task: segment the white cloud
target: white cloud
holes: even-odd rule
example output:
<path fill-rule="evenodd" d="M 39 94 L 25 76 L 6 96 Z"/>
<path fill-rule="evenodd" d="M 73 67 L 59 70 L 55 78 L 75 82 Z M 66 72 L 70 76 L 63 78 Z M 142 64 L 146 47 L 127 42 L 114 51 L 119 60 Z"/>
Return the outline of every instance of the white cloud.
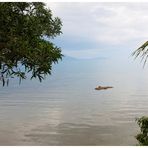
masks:
<path fill-rule="evenodd" d="M 148 26 L 147 28 L 148 20 L 148 3 L 47 3 L 52 10 L 54 15 L 58 16 L 62 19 L 63 23 L 63 38 L 68 38 L 74 41 L 77 40 L 82 41 L 80 40 L 85 40 L 87 45 L 92 42 L 99 45 L 104 46 L 104 48 L 110 45 L 123 46 L 128 43 L 130 49 L 130 43 L 138 44 L 139 42 L 143 42 L 148 39 Z M 84 51 L 79 50 L 69 50 L 62 50 L 68 55 L 72 55 L 80 57 L 84 54 L 89 52 L 90 56 L 94 57 L 94 53 L 100 49 L 99 47 L 93 50 L 89 48 Z"/>
<path fill-rule="evenodd" d="M 100 49 L 93 49 L 79 50 L 75 50 L 71 49 L 73 50 L 64 50 L 64 54 L 70 57 L 73 57 L 79 59 L 89 59 L 101 57 L 102 59 L 102 57 L 105 58 L 106 58 L 106 54 L 104 57 L 101 53 L 102 53 L 102 50 Z"/>

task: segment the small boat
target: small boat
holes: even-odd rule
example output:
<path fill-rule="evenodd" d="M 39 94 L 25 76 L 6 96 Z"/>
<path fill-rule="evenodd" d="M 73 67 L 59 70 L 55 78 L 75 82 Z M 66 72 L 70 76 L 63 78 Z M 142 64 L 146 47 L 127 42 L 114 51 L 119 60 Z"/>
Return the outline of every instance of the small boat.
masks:
<path fill-rule="evenodd" d="M 111 86 L 99 86 L 94 89 L 96 90 L 101 90 L 105 89 L 114 88 Z"/>

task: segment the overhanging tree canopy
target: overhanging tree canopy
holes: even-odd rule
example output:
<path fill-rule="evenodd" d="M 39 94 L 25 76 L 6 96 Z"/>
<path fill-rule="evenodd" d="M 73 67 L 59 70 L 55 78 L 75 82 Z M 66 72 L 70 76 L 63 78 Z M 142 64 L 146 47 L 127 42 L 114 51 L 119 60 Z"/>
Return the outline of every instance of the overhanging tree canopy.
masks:
<path fill-rule="evenodd" d="M 48 74 L 51 74 L 52 63 L 56 63 L 60 59 L 62 58 L 61 50 L 50 41 L 45 40 L 45 36 L 49 40 L 50 40 L 57 36 L 61 34 L 61 28 L 62 24 L 60 19 L 57 17 L 54 18 L 51 11 L 45 7 L 45 4 L 37 2 L 28 3 L 24 2 L 15 2 L 11 3 L 6 2 L 2 2 L 0 5 L 0 78 L 4 85 L 6 81 L 8 84 L 9 78 L 17 76 L 20 80 L 26 78 L 26 73 L 31 72 L 31 78 L 35 78 L 38 77 L 40 81 Z"/>

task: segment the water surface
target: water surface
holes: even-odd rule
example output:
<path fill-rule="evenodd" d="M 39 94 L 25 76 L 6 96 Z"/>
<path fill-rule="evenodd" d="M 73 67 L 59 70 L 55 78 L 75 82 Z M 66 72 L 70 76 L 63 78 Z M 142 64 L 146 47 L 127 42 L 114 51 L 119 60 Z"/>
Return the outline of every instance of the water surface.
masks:
<path fill-rule="evenodd" d="M 144 70 L 137 64 L 125 57 L 121 58 L 104 58 L 89 60 L 77 60 L 69 58 L 64 58 L 63 61 L 53 67 L 52 75 L 46 79 L 42 84 L 35 80 L 33 81 L 28 80 L 21 82 L 23 83 L 19 86 L 18 81 L 14 80 L 10 81 L 9 87 L 1 87 L 0 92 L 0 145 L 136 145 L 138 141 L 133 137 L 140 131 L 135 121 L 135 117 L 140 117 L 148 114 L 148 70 L 145 68 Z M 97 91 L 93 89 L 98 85 L 109 86 L 115 87 L 112 89 Z"/>

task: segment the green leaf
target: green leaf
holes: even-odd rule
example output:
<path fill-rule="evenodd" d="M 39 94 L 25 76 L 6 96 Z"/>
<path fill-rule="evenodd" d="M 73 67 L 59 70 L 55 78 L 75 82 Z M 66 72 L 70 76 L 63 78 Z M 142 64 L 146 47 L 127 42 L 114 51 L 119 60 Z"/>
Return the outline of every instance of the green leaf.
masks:
<path fill-rule="evenodd" d="M 53 63 L 57 63 L 59 59 L 62 59 L 61 49 L 54 45 L 50 40 L 61 34 L 62 32 L 61 30 L 62 24 L 61 20 L 57 17 L 53 17 L 51 10 L 46 8 L 45 4 L 40 2 L 0 2 L 0 25 L 1 23 L 0 32 L 0 75 L 3 75 L 3 79 L 0 79 L 3 81 L 3 85 L 5 85 L 5 80 L 15 77 L 19 77 L 19 82 L 27 77 L 27 73 L 32 73 L 31 79 L 38 77 L 41 82 L 45 77 L 47 75 L 51 74 L 52 66 Z M 48 41 L 44 39 L 48 37 Z"/>

